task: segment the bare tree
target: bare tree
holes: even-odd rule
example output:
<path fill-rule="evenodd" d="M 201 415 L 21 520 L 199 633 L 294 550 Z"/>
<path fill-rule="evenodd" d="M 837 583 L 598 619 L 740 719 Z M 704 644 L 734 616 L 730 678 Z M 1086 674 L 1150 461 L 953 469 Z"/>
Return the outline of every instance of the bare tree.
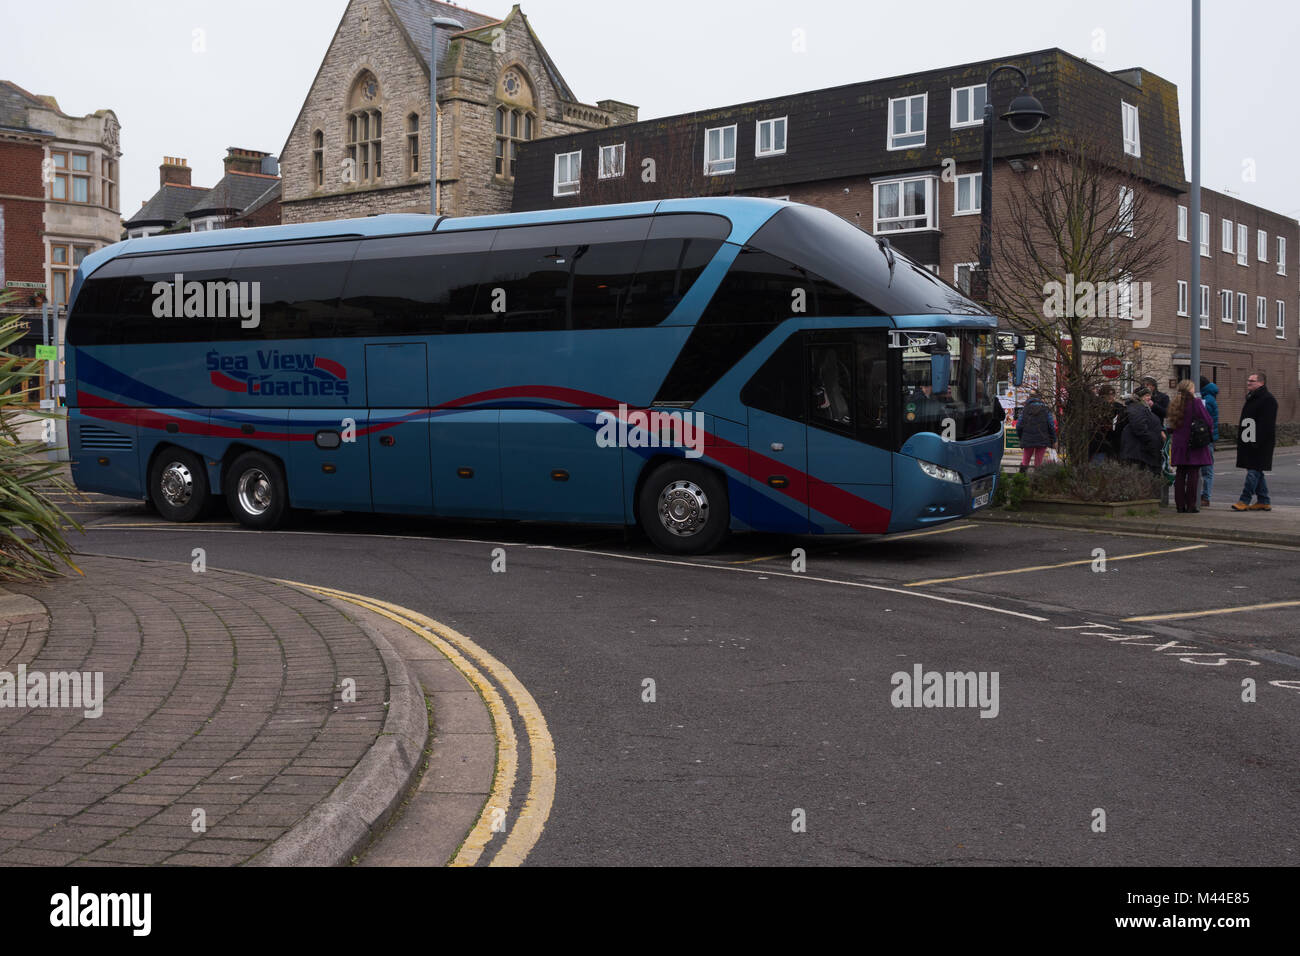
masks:
<path fill-rule="evenodd" d="M 1011 193 L 997 213 L 989 288 L 989 306 L 1015 330 L 1035 337 L 1040 362 L 1053 364 L 1057 407 L 1062 409 L 1059 442 L 1071 462 L 1086 462 L 1092 436 L 1110 423 L 1110 406 L 1096 398 L 1096 389 L 1107 380 L 1102 371 L 1102 360 L 1114 356 L 1140 372 L 1140 362 L 1132 345 L 1133 332 L 1149 326 L 1152 315 L 1152 279 L 1167 261 L 1167 234 L 1149 183 L 1128 170 L 1120 169 L 1105 150 L 1093 142 L 1067 142 L 1038 156 L 1031 170 L 1011 179 Z"/>

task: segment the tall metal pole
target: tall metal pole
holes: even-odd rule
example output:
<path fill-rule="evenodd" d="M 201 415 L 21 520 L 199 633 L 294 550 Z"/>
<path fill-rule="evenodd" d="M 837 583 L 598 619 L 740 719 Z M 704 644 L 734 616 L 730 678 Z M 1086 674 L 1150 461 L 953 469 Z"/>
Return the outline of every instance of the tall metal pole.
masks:
<path fill-rule="evenodd" d="M 1200 282 L 1200 244 L 1209 238 L 1200 236 L 1201 226 L 1201 29 L 1200 0 L 1192 0 L 1191 155 L 1192 180 L 1189 216 L 1190 255 L 1191 259 L 1189 301 L 1195 301 L 1195 306 L 1189 309 L 1190 340 L 1189 371 L 1194 387 L 1200 388 L 1201 364 L 1200 347 L 1201 305 Z"/>
<path fill-rule="evenodd" d="M 431 213 L 435 216 L 439 214 L 438 175 L 438 161 L 439 132 L 437 99 L 437 31 L 439 26 L 453 27 L 463 31 L 463 26 L 459 21 L 445 17 L 432 17 L 431 22 L 430 87 L 430 116 L 431 120 L 429 165 L 431 193 Z"/>

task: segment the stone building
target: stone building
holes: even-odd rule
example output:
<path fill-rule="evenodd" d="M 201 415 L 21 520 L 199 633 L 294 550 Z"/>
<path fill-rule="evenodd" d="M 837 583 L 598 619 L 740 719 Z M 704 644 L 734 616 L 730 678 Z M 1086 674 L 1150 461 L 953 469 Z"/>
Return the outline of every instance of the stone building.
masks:
<path fill-rule="evenodd" d="M 280 224 L 280 183 L 276 158 L 265 152 L 229 146 L 224 162 L 223 178 L 213 187 L 196 187 L 191 184 L 191 170 L 185 158 L 165 157 L 160 167 L 160 187 L 125 224 L 128 238 L 140 238 L 164 232 L 188 231 L 197 232 L 213 229 Z"/>
<path fill-rule="evenodd" d="M 438 28 L 438 108 L 441 132 L 437 173 L 440 212 L 455 216 L 510 211 L 517 153 L 520 144 L 535 138 L 598 129 L 636 121 L 636 107 L 609 99 L 590 105 L 579 102 L 517 4 L 501 19 L 432 0 L 350 0 L 282 151 L 282 216 L 286 223 L 353 217 L 384 212 L 430 212 L 430 156 L 429 66 L 433 16 L 455 19 L 466 29 Z"/>
<path fill-rule="evenodd" d="M 119 199 L 120 123 L 112 110 L 102 110 L 80 117 L 65 114 L 52 96 L 37 96 L 9 81 L 0 81 L 0 288 L 17 297 L 4 314 L 18 313 L 28 332 L 16 347 L 17 354 L 30 356 L 42 340 L 41 305 L 47 303 L 60 307 L 66 304 L 76 268 L 87 255 L 118 240 L 121 229 Z M 62 320 L 50 334 L 62 340 Z"/>

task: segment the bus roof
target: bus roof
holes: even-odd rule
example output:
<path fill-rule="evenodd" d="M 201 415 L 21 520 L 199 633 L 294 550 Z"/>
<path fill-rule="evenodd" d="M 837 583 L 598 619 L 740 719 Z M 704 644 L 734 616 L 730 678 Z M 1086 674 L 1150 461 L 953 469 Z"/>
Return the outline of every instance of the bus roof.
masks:
<path fill-rule="evenodd" d="M 99 250 L 86 257 L 79 271 L 85 277 L 116 257 L 214 247 L 352 237 L 372 237 L 428 232 L 446 232 L 675 213 L 710 213 L 728 218 L 733 225 L 730 241 L 742 242 L 788 202 L 748 197 L 721 197 L 696 199 L 680 199 L 453 218 L 414 214 L 386 214 L 371 217 L 263 227 L 246 227 L 128 239 Z"/>

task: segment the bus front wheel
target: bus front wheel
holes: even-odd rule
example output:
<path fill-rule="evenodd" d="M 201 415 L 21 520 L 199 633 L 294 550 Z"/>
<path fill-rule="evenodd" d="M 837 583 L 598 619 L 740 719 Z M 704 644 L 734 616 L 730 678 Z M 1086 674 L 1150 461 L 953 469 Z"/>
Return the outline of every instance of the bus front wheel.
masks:
<path fill-rule="evenodd" d="M 663 551 L 676 554 L 703 554 L 714 550 L 726 535 L 730 523 L 729 503 L 724 479 L 712 470 L 682 461 L 669 461 L 657 467 L 647 479 L 642 488 L 639 501 L 639 517 L 643 528 L 653 543 Z"/>
<path fill-rule="evenodd" d="M 149 484 L 149 500 L 161 517 L 169 521 L 185 523 L 200 520 L 211 511 L 212 501 L 206 469 L 200 457 L 180 448 L 168 447 L 156 456 L 150 469 Z"/>
<path fill-rule="evenodd" d="M 226 474 L 225 483 L 226 498 L 230 512 L 245 527 L 260 530 L 270 530 L 278 527 L 288 509 L 287 485 L 282 467 L 272 458 L 259 452 L 246 452 L 236 459 Z"/>

